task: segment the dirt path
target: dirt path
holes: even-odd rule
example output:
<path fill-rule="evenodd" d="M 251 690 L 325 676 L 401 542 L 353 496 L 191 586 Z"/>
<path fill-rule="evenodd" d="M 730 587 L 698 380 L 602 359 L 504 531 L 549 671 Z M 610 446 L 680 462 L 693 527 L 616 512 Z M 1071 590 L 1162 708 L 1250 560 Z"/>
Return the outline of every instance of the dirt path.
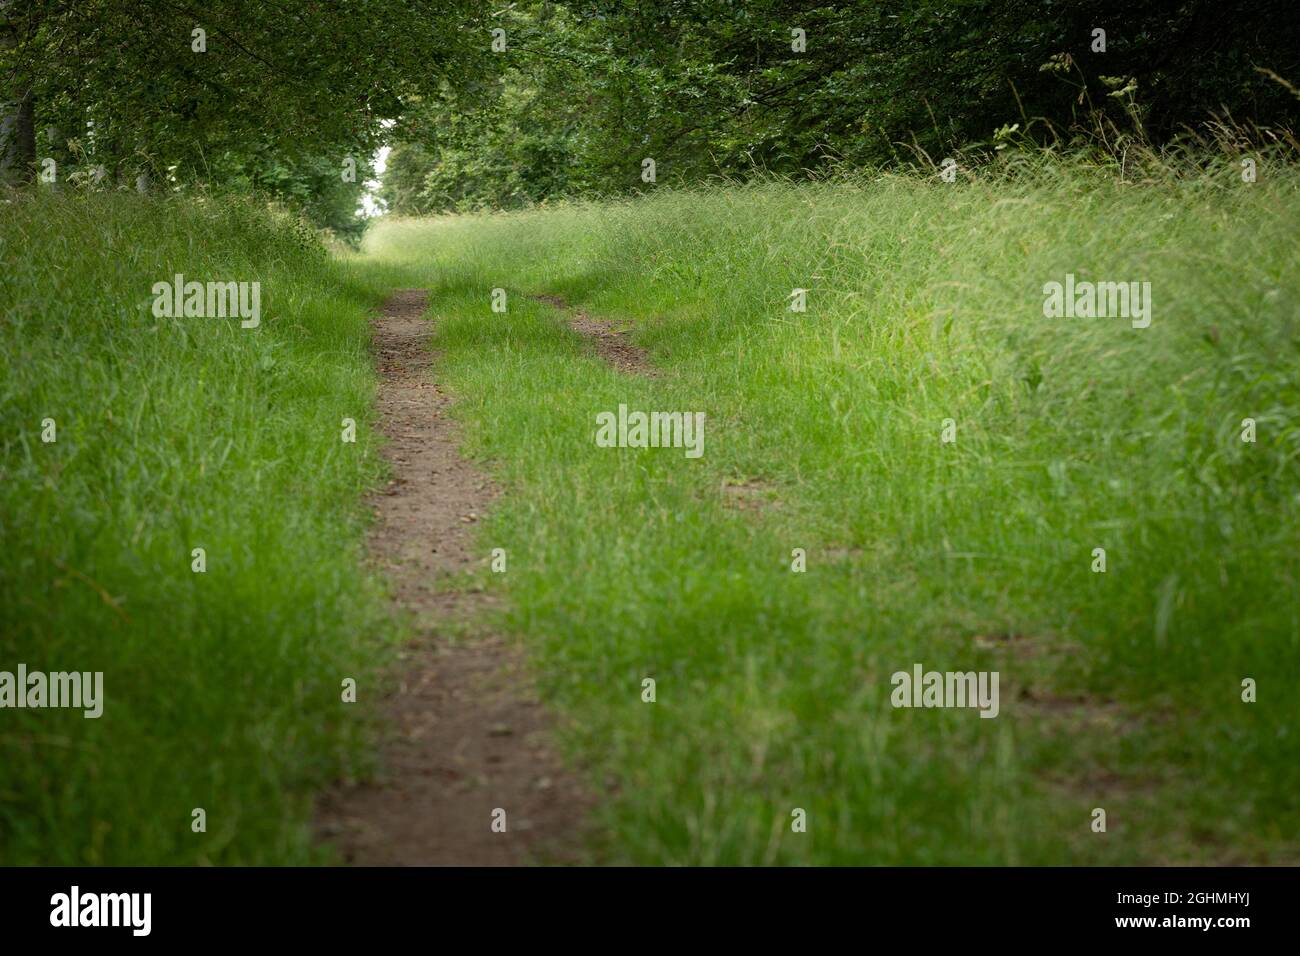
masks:
<path fill-rule="evenodd" d="M 370 499 L 378 519 L 369 541 L 372 557 L 389 576 L 397 603 L 416 621 L 417 637 L 401 651 L 395 691 L 379 705 L 394 729 L 383 753 L 379 778 L 372 783 L 335 788 L 322 799 L 317 817 L 320 834 L 339 848 L 345 860 L 357 865 L 509 865 L 535 861 L 563 862 L 577 859 L 583 800 L 572 774 L 566 773 L 549 743 L 548 721 L 529 680 L 522 651 L 499 635 L 474 633 L 473 619 L 492 601 L 484 592 L 438 592 L 439 579 L 482 563 L 490 556 L 475 549 L 473 526 L 496 494 L 486 476 L 460 457 L 455 429 L 446 412 L 450 399 L 434 381 L 429 322 L 422 319 L 426 296 L 423 290 L 395 291 L 374 327 L 374 348 L 381 377 L 378 404 L 393 481 Z M 505 810 L 505 833 L 492 830 L 496 809 Z"/>
<path fill-rule="evenodd" d="M 644 349 L 630 341 L 625 331 L 609 320 L 594 317 L 583 311 L 571 309 L 565 300 L 558 296 L 540 294 L 532 297 L 569 314 L 568 323 L 570 328 L 592 341 L 599 356 L 616 369 L 625 373 L 655 377 L 657 373 Z"/>

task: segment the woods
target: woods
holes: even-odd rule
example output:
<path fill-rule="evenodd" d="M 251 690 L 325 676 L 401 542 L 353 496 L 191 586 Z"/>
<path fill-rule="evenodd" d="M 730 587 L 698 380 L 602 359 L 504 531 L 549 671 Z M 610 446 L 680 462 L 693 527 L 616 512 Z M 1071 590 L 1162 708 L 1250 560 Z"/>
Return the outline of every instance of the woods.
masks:
<path fill-rule="evenodd" d="M 201 187 L 262 192 L 308 213 L 315 222 L 345 234 L 357 232 L 354 214 L 371 155 L 380 141 L 383 119 L 399 116 L 407 100 L 468 69 L 477 56 L 469 39 L 480 27 L 475 5 L 464 1 L 414 4 L 393 0 L 325 4 L 293 0 L 268 8 L 262 3 L 221 0 L 198 7 L 176 2 L 9 0 L 0 14 L 8 46 L 0 55 L 5 100 L 26 104 L 19 117 L 34 117 L 34 140 L 14 139 L 14 177 L 34 179 L 33 160 L 53 159 L 59 184 L 79 181 L 89 188 L 135 187 L 141 176 L 153 191 L 192 192 Z M 348 163 L 364 175 L 344 177 Z M 97 181 L 89 173 L 104 170 Z"/>
<path fill-rule="evenodd" d="M 0 9 L 6 169 L 10 178 L 33 180 L 40 159 L 55 162 L 58 180 L 102 188 L 144 182 L 159 190 L 256 189 L 288 203 L 342 236 L 360 235 L 354 216 L 375 149 L 383 141 L 395 146 L 381 196 L 401 214 L 520 206 L 564 196 L 625 194 L 643 189 L 642 163 L 650 157 L 667 183 L 768 174 L 797 177 L 899 162 L 938 163 L 959 155 L 966 167 L 1015 142 L 1064 148 L 1086 144 L 1116 157 L 1135 147 L 1241 139 L 1267 146 L 1300 118 L 1294 79 L 1300 72 L 1300 27 L 1285 1 L 1086 0 L 1065 4 L 1036 0 L 914 0 L 901 4 L 686 0 L 645 4 L 614 2 L 515 2 L 496 9 L 462 0 L 282 1 L 270 12 L 259 3 L 221 0 L 198 9 L 176 2 L 9 0 Z"/>
<path fill-rule="evenodd" d="M 967 167 L 1015 141 L 1064 148 L 1088 145 L 1117 156 L 1136 145 L 1166 146 L 1179 137 L 1207 140 L 1206 122 L 1292 127 L 1300 114 L 1293 90 L 1257 69 L 1268 68 L 1288 78 L 1297 75 L 1300 29 L 1284 3 L 1047 2 L 997 0 L 833 4 L 762 0 L 750 3 L 721 2 L 516 4 L 500 17 L 509 40 L 508 53 L 489 58 L 486 80 L 418 104 L 385 182 L 384 197 L 400 213 L 519 206 L 565 195 L 613 195 L 645 190 L 639 174 L 644 157 L 653 157 L 661 179 L 676 183 L 763 173 L 799 178 L 849 169 L 913 162 L 932 168 L 954 155 Z"/>

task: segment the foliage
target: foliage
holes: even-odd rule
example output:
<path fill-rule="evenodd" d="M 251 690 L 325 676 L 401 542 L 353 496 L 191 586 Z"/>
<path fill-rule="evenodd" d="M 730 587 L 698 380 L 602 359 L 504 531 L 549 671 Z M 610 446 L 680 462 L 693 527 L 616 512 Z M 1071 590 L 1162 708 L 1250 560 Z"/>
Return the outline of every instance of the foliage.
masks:
<path fill-rule="evenodd" d="M 1257 67 L 1295 81 L 1300 74 L 1300 25 L 1284 0 L 1189 0 L 1174 7 L 1163 0 L 912 0 L 899 4 L 805 2 L 801 0 L 673 0 L 652 4 L 576 0 L 566 4 L 514 4 L 492 21 L 506 30 L 508 48 L 485 61 L 493 80 L 453 88 L 422 103 L 399 130 L 421 148 L 398 153 L 393 171 L 408 185 L 388 194 L 396 212 L 524 205 L 560 195 L 624 193 L 642 189 L 641 160 L 651 156 L 663 181 L 696 181 L 714 174 L 749 175 L 756 170 L 799 176 L 837 166 L 873 166 L 923 153 L 932 160 L 989 145 L 995 128 L 1012 123 L 1035 142 L 1053 144 L 1081 129 L 1120 151 L 1116 137 L 1162 145 L 1180 131 L 1222 113 L 1242 122 L 1294 126 L 1300 107 L 1292 92 Z M 791 50 L 796 27 L 806 34 L 806 51 Z M 1093 51 L 1096 27 L 1106 31 L 1105 52 Z"/>
<path fill-rule="evenodd" d="M 215 0 L 197 8 L 181 0 L 145 4 L 123 0 L 34 0 L 30 5 L 0 9 L 0 33 L 10 37 L 9 49 L 0 48 L 0 103 L 29 90 L 34 97 L 37 129 L 36 158 L 50 158 L 82 184 L 133 187 L 142 172 L 152 188 L 182 189 L 192 184 L 257 186 L 308 211 L 320 224 L 351 230 L 369 158 L 382 140 L 384 121 L 401 115 L 408 101 L 449 73 L 463 72 L 475 54 L 475 5 L 467 0 L 341 0 L 327 4 L 298 0 L 277 0 L 272 13 L 263 2 Z M 342 169 L 350 157 L 359 169 L 354 182 L 345 181 Z"/>
<path fill-rule="evenodd" d="M 385 199 L 399 213 L 526 205 L 559 196 L 617 194 L 643 189 L 641 160 L 654 158 L 659 180 L 695 182 L 713 175 L 750 175 L 756 170 L 799 176 L 837 166 L 867 167 L 922 152 L 933 160 L 989 145 L 995 128 L 1010 125 L 1040 144 L 1084 127 L 1120 150 L 1116 137 L 1161 143 L 1218 113 L 1255 125 L 1295 125 L 1300 101 L 1286 83 L 1300 75 L 1300 27 L 1286 0 L 1186 0 L 1174 8 L 1162 0 L 911 0 L 898 4 L 812 2 L 804 0 L 672 0 L 651 4 L 607 0 L 531 1 L 490 8 L 464 0 L 342 0 L 332 4 L 279 0 L 272 16 L 252 0 L 217 0 L 201 8 L 170 0 L 147 6 L 127 0 L 36 0 L 24 6 L 0 1 L 0 103 L 33 97 L 37 154 L 81 173 L 102 165 L 109 185 L 133 185 L 144 171 L 154 188 L 255 183 L 345 235 L 360 230 L 352 217 L 363 182 L 329 178 L 350 156 L 362 167 L 383 140 L 399 142 Z M 206 53 L 193 51 L 195 29 L 205 29 Z M 1094 50 L 1094 29 L 1106 30 L 1106 51 Z M 505 50 L 491 49 L 496 29 L 504 31 Z M 795 51 L 795 31 L 803 31 L 806 49 Z"/>

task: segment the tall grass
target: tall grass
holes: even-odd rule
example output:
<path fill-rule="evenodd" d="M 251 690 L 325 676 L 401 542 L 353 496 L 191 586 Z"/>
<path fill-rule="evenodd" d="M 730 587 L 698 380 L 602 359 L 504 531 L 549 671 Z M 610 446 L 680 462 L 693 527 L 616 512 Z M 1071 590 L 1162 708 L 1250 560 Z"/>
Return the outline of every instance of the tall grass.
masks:
<path fill-rule="evenodd" d="M 253 205 L 36 196 L 0 204 L 0 669 L 104 671 L 105 713 L 0 709 L 0 863 L 296 863 L 324 861 L 305 826 L 313 789 L 364 764 L 374 738 L 365 719 L 393 633 L 377 584 L 360 568 L 361 494 L 378 478 L 365 315 L 394 284 L 431 286 L 442 381 L 457 393 L 468 451 L 489 463 L 507 489 L 482 527 L 482 549 L 507 548 L 509 573 L 485 576 L 510 599 L 507 624 L 526 638 L 571 753 L 591 774 L 599 859 L 652 863 L 1041 863 L 1296 862 L 1300 824 L 1296 689 L 1300 676 L 1297 187 L 1295 168 L 1265 159 L 1256 184 L 1241 183 L 1236 160 L 1141 175 L 1058 158 L 1018 158 L 950 184 L 916 175 L 874 175 L 828 183 L 725 186 L 518 213 L 386 223 L 370 237 L 368 260 L 336 259 Z M 890 707 L 890 675 L 918 663 L 935 670 L 999 670 L 1001 716 Z M 149 287 L 180 272 L 188 278 L 262 282 L 262 328 L 243 330 L 236 319 L 155 319 Z M 618 406 L 706 412 L 705 452 L 596 448 L 594 415 Z M 1079 279 L 1151 282 L 1154 320 L 1044 318 L 1042 286 L 1071 272 Z M 660 372 L 644 379 L 610 370 L 536 292 L 630 324 Z M 343 678 L 358 679 L 362 704 L 340 702 Z M 807 313 L 788 311 L 791 289 L 809 289 Z M 356 445 L 339 441 L 343 417 L 358 421 Z M 507 314 L 489 310 L 495 287 L 509 290 Z M 807 573 L 791 572 L 792 549 L 807 550 Z M 1258 702 L 1241 701 L 1243 678 L 1258 681 Z M 791 832 L 793 809 L 808 812 L 808 832 Z M 1108 811 L 1107 833 L 1090 829 L 1096 807 Z M 1256 421 L 1257 442 L 1240 441 L 1244 418 Z M 190 570 L 197 547 L 207 550 L 207 573 Z M 1091 571 L 1097 547 L 1107 549 L 1107 573 Z M 643 679 L 656 679 L 656 703 L 642 702 Z M 956 443 L 939 441 L 945 418 L 956 422 Z M 192 831 L 193 809 L 206 810 L 207 832 Z"/>
<path fill-rule="evenodd" d="M 393 279 L 332 261 L 320 247 L 251 203 L 194 204 L 109 196 L 80 199 L 14 195 L 0 210 L 0 670 L 103 671 L 103 717 L 86 720 L 78 710 L 0 710 L 0 862 L 7 864 L 305 863 L 319 858 L 306 827 L 312 788 L 365 758 L 364 720 L 341 699 L 341 681 L 353 676 L 365 697 L 390 628 L 376 584 L 358 571 L 361 493 L 376 477 L 366 316 Z M 153 317 L 151 286 L 178 273 L 193 279 L 261 282 L 262 327 L 243 330 L 238 319 Z M 344 417 L 358 421 L 357 443 L 340 441 Z M 206 550 L 206 573 L 191 571 L 194 548 Z M 56 442 L 41 441 L 45 419 L 55 421 Z M 193 810 L 206 812 L 206 832 L 195 832 Z"/>
<path fill-rule="evenodd" d="M 425 269 L 434 285 L 439 347 L 474 452 L 492 463 L 508 490 L 483 532 L 483 547 L 506 547 L 511 570 L 491 578 L 512 600 L 511 624 L 531 641 L 551 700 L 571 719 L 567 740 L 605 794 L 595 827 L 610 858 L 652 863 L 1123 863 L 1296 861 L 1300 814 L 1300 744 L 1295 723 L 1300 672 L 1300 387 L 1297 383 L 1300 177 L 1291 165 L 1263 162 L 1257 183 L 1242 183 L 1236 162 L 1127 183 L 1109 170 L 1042 155 L 957 181 L 885 175 L 814 185 L 766 184 L 656 193 L 635 201 L 564 206 L 515 214 L 386 223 L 369 240 L 375 259 Z M 593 416 L 622 402 L 639 409 L 706 411 L 705 457 L 690 462 L 677 450 L 598 449 Z M 918 663 L 935 670 L 999 670 L 1002 716 L 890 707 L 890 675 Z M 1043 283 L 1076 279 L 1151 282 L 1154 321 L 1144 330 L 1121 318 L 1045 319 Z M 586 310 L 630 323 L 662 373 L 648 380 L 613 372 L 534 293 L 560 294 Z M 508 314 L 489 311 L 492 288 L 509 290 Z M 809 289 L 807 313 L 788 311 L 793 288 Z M 808 572 L 791 572 L 792 549 L 807 549 Z M 641 702 L 642 679 L 657 679 L 657 703 Z M 793 809 L 808 811 L 808 833 L 791 832 Z M 1243 679 L 1258 681 L 1258 702 L 1242 702 Z M 1092 832 L 1093 808 L 1107 810 L 1107 833 Z M 944 419 L 956 422 L 957 442 L 940 442 Z M 1093 572 L 1093 549 L 1106 549 L 1106 573 Z M 1241 441 L 1245 418 L 1256 421 L 1257 442 Z"/>

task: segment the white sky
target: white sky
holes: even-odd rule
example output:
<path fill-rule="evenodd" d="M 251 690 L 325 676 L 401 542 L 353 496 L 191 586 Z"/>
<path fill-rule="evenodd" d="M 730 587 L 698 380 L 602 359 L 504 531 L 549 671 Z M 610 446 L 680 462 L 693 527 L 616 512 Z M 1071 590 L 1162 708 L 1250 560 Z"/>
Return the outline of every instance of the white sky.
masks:
<path fill-rule="evenodd" d="M 375 179 L 365 181 L 364 185 L 366 190 L 361 199 L 361 206 L 357 213 L 365 218 L 369 218 L 383 215 L 386 211 L 383 203 L 375 194 L 380 187 L 383 174 L 386 170 L 387 159 L 391 148 L 385 145 L 378 149 L 374 157 Z"/>

